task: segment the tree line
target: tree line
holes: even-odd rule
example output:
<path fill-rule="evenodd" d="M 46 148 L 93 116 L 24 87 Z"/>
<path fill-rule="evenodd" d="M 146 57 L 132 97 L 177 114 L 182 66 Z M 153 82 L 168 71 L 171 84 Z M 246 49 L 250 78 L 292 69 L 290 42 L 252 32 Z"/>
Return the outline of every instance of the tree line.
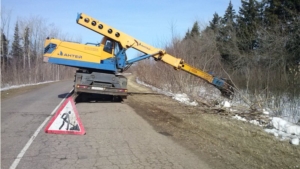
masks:
<path fill-rule="evenodd" d="M 254 0 L 241 0 L 241 6 L 238 12 L 235 11 L 230 1 L 224 15 L 220 16 L 217 12 L 213 15 L 213 19 L 209 22 L 208 26 L 201 31 L 197 22 L 195 22 L 191 30 L 188 30 L 183 41 L 200 38 L 204 34 L 211 34 L 216 44 L 217 49 L 220 55 L 221 63 L 225 70 L 229 72 L 236 83 L 241 87 L 254 91 L 259 91 L 263 90 L 296 92 L 295 90 L 299 91 L 300 81 L 299 75 L 300 67 L 300 0 L 264 0 L 260 1 Z"/>
<path fill-rule="evenodd" d="M 268 107 L 276 110 L 276 114 L 283 114 L 287 110 L 283 110 L 282 105 L 291 105 L 288 111 L 293 116 L 300 113 L 298 109 L 300 92 L 300 14 L 300 0 L 264 0 L 260 1 L 252 0 L 241 0 L 241 6 L 238 12 L 235 11 L 230 0 L 223 16 L 215 13 L 211 21 L 205 25 L 201 25 L 196 21 L 183 37 L 174 37 L 165 47 L 167 53 L 183 59 L 187 63 L 192 65 L 218 77 L 230 79 L 238 90 L 235 94 L 235 99 L 240 99 L 252 105 L 260 107 Z M 192 97 L 201 97 L 208 100 L 213 99 L 220 99 L 220 96 L 213 94 L 219 91 L 198 78 L 181 71 L 174 71 L 171 67 L 160 62 L 155 62 L 151 59 L 140 62 L 133 67 L 139 79 L 147 83 L 166 90 L 174 92 L 183 92 L 188 94 Z M 206 85 L 205 89 L 201 88 Z"/>
<path fill-rule="evenodd" d="M 74 69 L 68 67 L 50 64 L 43 63 L 44 41 L 47 37 L 53 37 L 60 38 L 64 40 L 75 40 L 80 41 L 80 39 L 75 39 L 62 31 L 53 24 L 49 24 L 44 18 L 36 16 L 28 18 L 19 18 L 14 24 L 13 30 L 10 26 L 11 12 L 12 11 L 2 10 L 1 15 L 2 24 L 1 27 L 1 86 L 22 84 L 35 83 L 45 81 L 59 80 L 72 77 L 74 73 Z M 13 31 L 13 36 L 10 36 L 9 31 Z"/>
<path fill-rule="evenodd" d="M 245 89 L 250 92 L 255 93 L 261 93 L 262 91 L 267 95 L 271 92 L 278 92 L 299 93 L 300 80 L 299 76 L 300 48 L 300 19 L 299 14 L 300 8 L 300 4 L 299 0 L 264 0 L 260 1 L 252 0 L 241 0 L 241 6 L 237 13 L 230 2 L 222 17 L 216 12 L 209 24 L 201 29 L 197 21 L 194 23 L 191 30 L 187 30 L 185 37 L 181 38 L 177 37 L 173 38 L 171 43 L 166 45 L 167 52 L 181 58 L 197 67 L 220 76 L 229 76 L 237 87 Z M 9 16 L 2 13 L 1 38 L 1 74 L 2 84 L 12 84 L 34 82 L 48 80 L 60 79 L 69 76 L 71 71 L 65 71 L 71 69 L 62 66 L 47 64 L 43 64 L 42 60 L 44 39 L 48 36 L 73 41 L 75 39 L 63 33 L 55 25 L 47 23 L 43 18 L 37 17 L 19 19 L 14 26 L 14 35 L 11 39 L 8 35 L 9 25 Z M 171 76 L 177 78 L 175 74 Z"/>

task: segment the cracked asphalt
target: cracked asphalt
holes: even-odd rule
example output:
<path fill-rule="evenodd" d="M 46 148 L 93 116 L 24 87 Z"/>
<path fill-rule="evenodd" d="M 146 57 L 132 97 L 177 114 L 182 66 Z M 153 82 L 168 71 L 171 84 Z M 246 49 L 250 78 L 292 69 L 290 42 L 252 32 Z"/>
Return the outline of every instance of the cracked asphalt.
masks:
<path fill-rule="evenodd" d="M 176 143 L 166 135 L 161 134 L 157 132 L 141 117 L 129 106 L 125 103 L 99 102 L 95 103 L 78 103 L 76 106 L 81 120 L 86 130 L 86 135 L 81 136 L 77 135 L 67 135 L 47 134 L 42 130 L 37 136 L 16 168 L 23 169 L 29 169 L 36 168 L 40 169 L 57 168 L 71 169 L 92 168 L 128 168 L 132 169 L 137 168 L 201 168 L 205 169 L 210 167 L 190 151 Z M 19 153 L 38 127 L 60 102 L 65 94 L 69 92 L 72 85 L 72 81 L 62 81 L 47 86 L 40 89 L 10 98 L 2 101 L 1 135 L 1 169 L 9 168 Z"/>

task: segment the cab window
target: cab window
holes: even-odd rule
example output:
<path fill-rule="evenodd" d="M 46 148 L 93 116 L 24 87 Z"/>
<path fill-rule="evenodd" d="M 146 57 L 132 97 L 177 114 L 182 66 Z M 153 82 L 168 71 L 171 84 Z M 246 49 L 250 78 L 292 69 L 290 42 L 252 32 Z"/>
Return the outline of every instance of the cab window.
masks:
<path fill-rule="evenodd" d="M 111 54 L 112 54 L 113 47 L 113 43 L 112 40 L 108 40 L 110 39 L 106 40 L 105 45 L 103 50 Z"/>
<path fill-rule="evenodd" d="M 121 48 L 117 42 L 115 42 L 115 46 L 114 55 L 117 55 L 121 49 Z"/>

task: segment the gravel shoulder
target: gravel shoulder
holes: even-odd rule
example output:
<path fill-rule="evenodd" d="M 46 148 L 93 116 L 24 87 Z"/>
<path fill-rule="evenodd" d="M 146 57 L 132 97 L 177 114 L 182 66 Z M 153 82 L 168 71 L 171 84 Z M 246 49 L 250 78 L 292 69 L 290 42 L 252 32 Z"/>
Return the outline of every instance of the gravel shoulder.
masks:
<path fill-rule="evenodd" d="M 300 147 L 291 145 L 286 141 L 280 141 L 263 131 L 263 128 L 244 122 L 235 120 L 228 116 L 221 115 L 213 111 L 205 111 L 199 106 L 187 106 L 176 101 L 169 97 L 162 95 L 140 94 L 129 95 L 125 102 L 129 105 L 154 128 L 157 132 L 170 138 L 181 145 L 189 149 L 201 159 L 208 163 L 213 168 L 300 168 Z M 149 88 L 136 84 L 134 76 L 129 76 L 129 92 L 135 92 L 146 93 L 153 92 Z"/>

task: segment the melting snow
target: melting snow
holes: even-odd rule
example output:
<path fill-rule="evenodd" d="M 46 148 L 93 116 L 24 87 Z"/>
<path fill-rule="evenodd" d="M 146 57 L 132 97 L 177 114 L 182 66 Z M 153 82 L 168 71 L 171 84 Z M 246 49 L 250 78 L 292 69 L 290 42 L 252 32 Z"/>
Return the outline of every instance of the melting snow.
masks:
<path fill-rule="evenodd" d="M 300 136 L 300 126 L 296 125 L 285 120 L 281 118 L 277 117 L 273 117 L 271 123 L 272 126 L 276 129 L 280 131 L 286 132 L 287 134 Z"/>
<path fill-rule="evenodd" d="M 155 87 L 145 83 L 141 81 L 137 78 L 136 77 L 136 82 L 139 84 L 146 86 L 150 88 L 154 91 L 159 92 L 157 93 L 161 93 L 168 96 L 174 96 L 174 94 L 170 92 L 168 92 L 166 91 Z"/>
<path fill-rule="evenodd" d="M 299 145 L 299 138 L 294 138 L 291 140 L 291 144 L 295 145 Z"/>
<path fill-rule="evenodd" d="M 158 92 L 171 97 L 176 100 L 187 105 L 193 106 L 197 106 L 199 104 L 195 101 L 190 101 L 189 97 L 185 93 L 179 94 L 174 94 L 170 92 L 160 89 L 157 88 L 145 83 L 141 81 L 137 78 L 136 77 L 136 82 L 139 84 L 146 86 L 150 88 L 154 91 Z"/>
<path fill-rule="evenodd" d="M 263 129 L 268 133 L 269 133 L 273 135 L 281 140 L 290 140 L 290 143 L 294 145 L 299 145 L 300 133 L 300 126 L 297 125 L 289 122 L 281 118 L 277 117 L 273 117 L 270 123 L 270 127 L 273 127 L 270 129 Z M 243 121 L 248 121 L 246 119 L 237 115 L 236 115 L 231 118 Z M 257 120 L 250 120 L 249 123 L 251 123 L 255 125 L 262 126 Z"/>
<path fill-rule="evenodd" d="M 271 134 L 272 134 L 282 140 L 286 140 L 289 139 L 292 145 L 299 145 L 300 133 L 300 126 L 296 125 L 285 120 L 281 118 L 277 117 L 273 117 L 270 123 L 271 126 L 275 128 L 271 129 L 265 129 L 265 131 Z"/>
<path fill-rule="evenodd" d="M 291 144 L 295 145 L 299 145 L 300 135 L 300 126 L 297 125 L 278 117 L 273 117 L 270 124 L 272 128 L 273 129 L 265 129 L 265 131 L 273 135 L 281 140 L 285 140 L 289 139 Z M 188 94 L 182 93 L 184 94 L 173 94 L 173 93 L 162 90 L 142 82 L 141 82 L 137 77 L 136 82 L 143 85 L 149 87 L 156 92 L 164 94 L 168 96 L 172 96 L 172 98 L 178 101 L 188 105 L 196 106 L 199 104 L 195 101 L 191 102 L 187 95 Z M 255 125 L 262 126 L 257 120 L 252 120 L 248 121 L 248 120 L 238 115 L 236 115 L 231 118 L 243 121 L 248 122 Z M 223 101 L 221 104 L 224 108 L 228 108 L 233 107 L 231 103 L 227 101 Z M 262 110 L 263 114 L 267 115 L 268 117 L 268 115 L 273 112 L 269 109 L 267 108 Z M 206 91 L 202 87 L 200 93 L 202 94 L 206 93 Z M 231 111 L 235 111 L 237 110 L 231 109 L 229 110 Z"/>
<path fill-rule="evenodd" d="M 228 108 L 232 106 L 231 105 L 228 101 L 223 101 L 222 104 L 224 108 Z"/>
<path fill-rule="evenodd" d="M 246 119 L 240 116 L 236 115 L 231 118 L 243 121 L 248 121 Z"/>
<path fill-rule="evenodd" d="M 250 120 L 249 122 L 252 124 L 259 126 L 261 126 L 259 122 L 260 121 L 254 120 Z"/>
<path fill-rule="evenodd" d="M 182 94 L 175 94 L 172 98 L 182 103 L 193 106 L 197 106 L 199 104 L 195 101 L 191 102 L 187 95 L 184 93 Z"/>
<path fill-rule="evenodd" d="M 263 114 L 269 115 L 270 113 L 264 109 L 263 110 Z"/>
<path fill-rule="evenodd" d="M 42 84 L 54 82 L 55 81 L 44 81 L 46 82 L 33 83 L 29 84 L 15 85 L 11 86 L 7 85 L 5 85 L 6 87 L 1 88 L 0 91 L 3 91 L 11 89 L 19 88 L 27 86 L 37 85 Z"/>

